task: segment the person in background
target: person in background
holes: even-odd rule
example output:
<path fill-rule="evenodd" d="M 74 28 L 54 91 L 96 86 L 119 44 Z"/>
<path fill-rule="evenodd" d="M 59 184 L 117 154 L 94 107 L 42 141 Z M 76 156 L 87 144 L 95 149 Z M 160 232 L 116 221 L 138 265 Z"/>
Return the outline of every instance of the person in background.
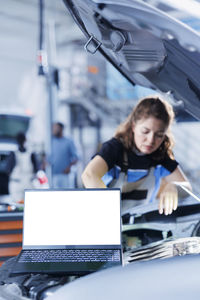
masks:
<path fill-rule="evenodd" d="M 174 182 L 177 181 L 184 185 L 191 190 L 191 185 L 175 159 L 172 151 L 173 141 L 170 130 L 174 117 L 174 113 L 171 105 L 158 97 L 155 96 L 151 97 L 147 97 L 139 101 L 128 117 L 117 129 L 114 137 L 104 143 L 99 151 L 88 164 L 82 174 L 82 180 L 85 187 L 90 188 L 120 187 L 122 192 L 122 214 L 137 205 L 152 202 L 159 198 L 158 208 L 160 214 L 165 213 L 165 215 L 171 214 L 178 207 L 178 196 L 180 196 L 180 192 Z"/>
<path fill-rule="evenodd" d="M 0 195 L 2 196 L 9 195 L 9 181 L 10 175 L 14 167 L 15 164 L 13 152 L 12 150 L 8 155 L 3 158 L 5 159 L 1 159 L 0 176 Z"/>
<path fill-rule="evenodd" d="M 33 180 L 37 173 L 39 169 L 39 162 L 36 153 L 30 151 L 26 144 L 26 137 L 24 132 L 19 132 L 17 135 L 16 140 L 18 145 L 18 149 L 16 152 L 12 152 L 12 161 L 13 167 L 10 175 L 9 184 L 9 192 L 11 196 L 11 200 L 15 202 L 19 202 L 23 200 L 24 196 L 24 189 L 29 189 L 34 188 L 33 184 Z"/>
<path fill-rule="evenodd" d="M 77 150 L 73 141 L 71 138 L 63 136 L 64 125 L 60 122 L 53 123 L 52 151 L 50 162 L 52 166 L 52 178 L 53 188 L 75 188 L 75 172 L 72 172 L 72 167 L 78 162 L 78 157 Z"/>

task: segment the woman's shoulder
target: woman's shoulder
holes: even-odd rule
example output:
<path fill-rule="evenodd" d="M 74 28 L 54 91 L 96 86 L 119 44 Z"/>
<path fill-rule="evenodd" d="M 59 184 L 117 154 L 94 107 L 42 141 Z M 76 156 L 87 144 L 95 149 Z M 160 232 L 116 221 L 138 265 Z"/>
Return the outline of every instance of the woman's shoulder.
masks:
<path fill-rule="evenodd" d="M 176 159 L 171 157 L 166 153 L 163 158 L 159 161 L 158 160 L 157 164 L 161 164 L 163 166 L 171 172 L 175 170 L 179 163 L 178 162 Z"/>
<path fill-rule="evenodd" d="M 114 138 L 112 138 L 103 143 L 100 149 L 97 154 L 99 155 L 105 160 L 109 167 L 109 169 L 113 167 L 119 160 L 122 156 L 123 150 L 123 145 L 121 142 Z"/>
<path fill-rule="evenodd" d="M 104 152 L 109 152 L 111 154 L 115 155 L 120 154 L 124 151 L 124 147 L 122 143 L 123 142 L 121 142 L 117 139 L 113 137 L 113 138 L 110 139 L 104 142 L 101 147 L 99 152 L 101 153 Z"/>
<path fill-rule="evenodd" d="M 113 137 L 113 138 L 110 139 L 104 142 L 103 145 L 104 146 L 117 147 L 122 149 L 124 148 L 122 142 L 119 140 Z"/>

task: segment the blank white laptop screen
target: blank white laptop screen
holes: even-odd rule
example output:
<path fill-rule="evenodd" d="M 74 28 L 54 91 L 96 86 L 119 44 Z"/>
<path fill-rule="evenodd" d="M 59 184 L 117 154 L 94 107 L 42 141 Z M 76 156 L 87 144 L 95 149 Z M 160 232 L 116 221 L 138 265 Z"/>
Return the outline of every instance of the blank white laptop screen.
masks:
<path fill-rule="evenodd" d="M 105 189 L 99 190 L 92 189 L 88 190 L 80 190 L 46 190 L 38 191 L 25 190 L 25 197 L 24 226 L 23 233 L 23 247 L 40 246 L 50 245 L 54 246 L 61 245 L 119 245 L 121 241 L 120 203 L 120 190 Z"/>

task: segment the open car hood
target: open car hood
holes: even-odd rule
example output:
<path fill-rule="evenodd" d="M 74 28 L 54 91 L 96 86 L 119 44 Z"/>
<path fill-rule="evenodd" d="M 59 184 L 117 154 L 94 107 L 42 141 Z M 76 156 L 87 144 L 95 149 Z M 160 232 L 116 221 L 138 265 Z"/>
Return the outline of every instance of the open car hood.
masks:
<path fill-rule="evenodd" d="M 105 57 L 110 62 L 133 84 L 139 85 L 166 93 L 174 99 L 174 106 L 186 111 L 197 119 L 200 119 L 200 35 L 189 27 L 155 8 L 141 1 L 133 0 L 106 0 L 102 1 L 98 0 L 63 0 L 74 19 L 88 39 L 85 47 L 89 52 L 94 53 L 97 51 L 101 52 Z"/>

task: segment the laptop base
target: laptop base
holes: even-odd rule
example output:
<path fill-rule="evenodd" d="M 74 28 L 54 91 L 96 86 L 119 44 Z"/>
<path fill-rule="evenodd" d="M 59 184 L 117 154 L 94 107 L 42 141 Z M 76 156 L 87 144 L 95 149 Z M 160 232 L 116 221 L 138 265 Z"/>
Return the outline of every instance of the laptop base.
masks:
<path fill-rule="evenodd" d="M 80 262 L 64 262 L 56 263 L 58 262 L 44 263 L 37 263 L 33 262 L 35 263 L 16 263 L 11 271 L 10 276 L 13 276 L 23 274 L 41 274 L 72 275 L 76 275 L 80 276 L 89 274 L 94 272 L 112 267 L 121 265 L 121 262 L 95 262 L 97 263 L 91 262 L 84 262 L 86 263 Z"/>

